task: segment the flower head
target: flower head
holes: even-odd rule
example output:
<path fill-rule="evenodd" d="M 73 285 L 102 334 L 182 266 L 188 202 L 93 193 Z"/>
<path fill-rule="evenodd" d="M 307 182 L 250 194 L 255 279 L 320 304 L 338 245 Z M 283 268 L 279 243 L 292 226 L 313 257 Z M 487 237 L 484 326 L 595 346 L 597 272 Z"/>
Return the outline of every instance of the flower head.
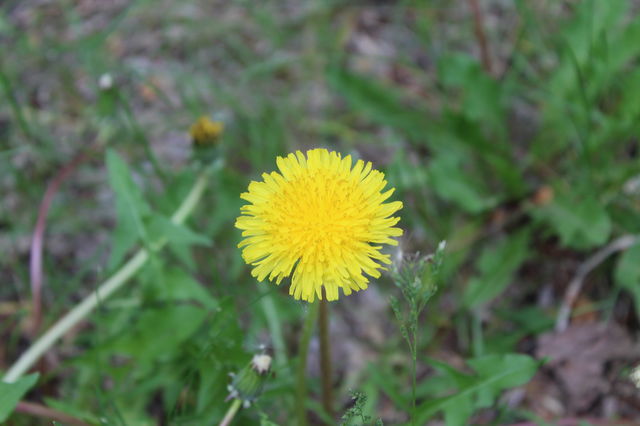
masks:
<path fill-rule="evenodd" d="M 251 274 L 261 282 L 266 278 L 279 284 L 284 278 L 292 275 L 289 293 L 296 298 L 313 302 L 315 297 L 322 299 L 324 286 L 327 300 L 338 300 L 340 287 L 345 295 L 368 287 L 368 276 L 378 278 L 383 264 L 390 264 L 389 256 L 381 253 L 382 244 L 398 245 L 391 237 L 402 236 L 402 230 L 395 227 L 400 218 L 391 216 L 403 207 L 400 201 L 384 203 L 393 193 L 394 189 L 383 191 L 387 183 L 382 172 L 373 169 L 371 164 L 358 160 L 352 168 L 351 155 L 343 158 L 340 154 L 323 149 L 313 149 L 304 154 L 299 151 L 277 159 L 278 172 L 264 173 L 261 182 L 252 181 L 241 198 L 251 203 L 243 206 L 235 226 L 242 230 L 243 239 L 240 243 L 243 259 L 254 267 Z"/>
<path fill-rule="evenodd" d="M 214 121 L 205 116 L 201 116 L 198 120 L 193 123 L 189 130 L 190 135 L 193 141 L 196 146 L 206 146 L 215 144 L 225 128 L 222 122 Z"/>
<path fill-rule="evenodd" d="M 272 359 L 269 355 L 265 354 L 257 354 L 252 357 L 251 363 L 251 367 L 260 374 L 263 374 L 269 371 Z"/>

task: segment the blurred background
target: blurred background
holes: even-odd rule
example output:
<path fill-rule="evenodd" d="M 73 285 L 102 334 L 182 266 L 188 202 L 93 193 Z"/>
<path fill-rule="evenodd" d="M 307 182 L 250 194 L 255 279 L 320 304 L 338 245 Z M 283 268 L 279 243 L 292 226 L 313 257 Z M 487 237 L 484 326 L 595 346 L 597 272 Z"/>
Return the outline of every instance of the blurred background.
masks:
<path fill-rule="evenodd" d="M 113 272 L 145 241 L 119 206 L 123 197 L 134 194 L 134 214 L 151 234 L 159 232 L 152 224 L 173 214 L 195 177 L 189 128 L 202 115 L 225 124 L 215 155 L 225 159 L 184 232 L 170 236 L 168 248 L 155 254 L 139 274 L 48 352 L 38 366 L 41 378 L 23 399 L 95 424 L 217 424 L 227 408 L 228 373 L 239 370 L 263 344 L 274 357 L 273 373 L 256 403 L 236 416 L 236 424 L 294 424 L 294 371 L 306 305 L 287 296 L 287 285 L 256 284 L 236 247 L 241 234 L 232 226 L 242 204 L 239 194 L 263 172 L 275 169 L 275 156 L 321 146 L 373 162 L 396 190 L 393 199 L 403 201 L 400 246 L 390 251 L 394 259 L 432 253 L 443 239 L 447 244 L 439 288 L 420 318 L 417 376 L 418 424 L 637 424 L 640 419 L 640 395 L 629 375 L 640 358 L 637 312 L 640 301 L 640 23 L 640 2 L 628 0 L 291 1 L 5 0 L 0 2 L 0 366 L 5 372 L 33 340 Z M 319 400 L 318 341 L 312 338 L 308 366 L 310 397 L 307 407 L 312 424 L 335 423 L 354 404 L 350 389 L 362 393 L 356 405 L 362 412 L 343 424 L 405 424 L 411 402 L 410 354 L 388 300 L 401 293 L 387 273 L 367 290 L 331 303 L 331 331 L 335 363 L 336 415 L 333 421 L 323 413 Z M 20 405 L 9 424 L 50 424 Z M 34 241 L 41 243 L 42 265 L 29 270 Z"/>

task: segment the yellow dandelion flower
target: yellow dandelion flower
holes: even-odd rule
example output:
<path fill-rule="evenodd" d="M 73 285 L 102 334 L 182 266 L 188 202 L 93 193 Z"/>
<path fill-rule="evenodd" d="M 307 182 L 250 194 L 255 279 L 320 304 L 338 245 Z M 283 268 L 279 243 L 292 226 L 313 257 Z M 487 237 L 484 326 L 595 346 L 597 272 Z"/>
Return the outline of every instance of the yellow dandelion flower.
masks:
<path fill-rule="evenodd" d="M 402 230 L 394 227 L 400 219 L 391 216 L 403 207 L 400 201 L 384 203 L 393 193 L 394 189 L 383 191 L 387 183 L 382 172 L 372 169 L 371 163 L 358 160 L 352 168 L 352 156 L 342 158 L 340 154 L 323 149 L 313 149 L 304 154 L 299 151 L 277 159 L 278 172 L 264 173 L 261 182 L 252 181 L 241 198 L 251 203 L 243 206 L 235 224 L 242 232 L 243 239 L 238 246 L 246 263 L 253 266 L 252 275 L 262 282 L 266 278 L 279 284 L 286 277 L 292 275 L 289 293 L 297 299 L 313 302 L 316 295 L 321 300 L 323 286 L 328 300 L 338 300 L 340 287 L 345 295 L 367 288 L 369 276 L 377 279 L 384 264 L 390 264 L 389 255 L 382 254 L 380 244 L 398 245 L 392 237 L 402 236 Z"/>
<path fill-rule="evenodd" d="M 214 144 L 218 139 L 224 130 L 224 126 L 222 122 L 212 121 L 207 116 L 202 116 L 192 124 L 189 130 L 190 135 L 195 145 L 202 146 Z"/>

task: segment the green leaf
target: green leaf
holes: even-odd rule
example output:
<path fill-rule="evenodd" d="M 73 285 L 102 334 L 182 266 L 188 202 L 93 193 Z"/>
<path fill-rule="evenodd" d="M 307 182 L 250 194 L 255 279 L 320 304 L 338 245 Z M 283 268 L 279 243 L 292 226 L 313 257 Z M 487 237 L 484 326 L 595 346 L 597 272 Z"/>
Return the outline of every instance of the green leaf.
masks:
<path fill-rule="evenodd" d="M 260 414 L 260 426 L 279 426 L 278 424 L 274 422 L 269 419 L 266 413 L 262 412 Z"/>
<path fill-rule="evenodd" d="M 461 154 L 451 150 L 441 150 L 431 162 L 429 168 L 429 174 L 434 189 L 440 197 L 457 205 L 461 208 L 470 213 L 476 214 L 493 207 L 498 201 L 497 197 L 489 195 L 487 190 L 482 187 L 479 179 L 475 179 L 473 175 L 469 173 L 462 172 L 463 166 L 463 160 Z"/>
<path fill-rule="evenodd" d="M 178 268 L 168 267 L 163 270 L 161 281 L 154 282 L 154 296 L 161 300 L 173 301 L 194 302 L 201 304 L 210 310 L 217 309 L 219 304 L 215 298 L 197 281 L 183 270 Z"/>
<path fill-rule="evenodd" d="M 502 390 L 520 386 L 527 383 L 534 375 L 538 367 L 538 361 L 526 355 L 520 354 L 502 354 L 500 355 L 489 355 L 469 360 L 467 363 L 482 377 L 500 377 L 486 385 L 479 394 L 479 398 L 476 407 L 489 407 Z M 504 370 L 510 370 L 510 374 L 506 375 L 501 375 Z"/>
<path fill-rule="evenodd" d="M 469 423 L 466 421 L 470 418 L 474 411 L 474 404 L 471 395 L 467 395 L 447 402 L 443 406 L 445 424 L 448 426 L 463 426 Z"/>
<path fill-rule="evenodd" d="M 608 240 L 612 229 L 612 223 L 604 206 L 592 194 L 581 197 L 571 191 L 558 194 L 550 204 L 538 210 L 537 215 L 548 222 L 559 236 L 563 245 L 578 249 L 586 249 L 602 245 Z"/>
<path fill-rule="evenodd" d="M 159 214 L 154 214 L 149 225 L 149 228 L 152 234 L 157 237 L 161 235 L 167 238 L 169 244 L 186 245 L 195 245 L 210 246 L 211 242 L 209 238 L 190 229 L 187 226 L 174 223 L 169 219 Z"/>
<path fill-rule="evenodd" d="M 458 389 L 462 390 L 476 386 L 479 380 L 500 376 L 494 382 L 486 382 L 484 388 L 480 389 L 474 394 L 465 394 L 445 402 L 441 408 L 444 412 L 445 421 L 448 426 L 465 425 L 468 419 L 477 408 L 485 407 L 491 405 L 501 390 L 521 385 L 527 382 L 535 371 L 537 365 L 536 361 L 527 356 L 518 354 L 507 354 L 505 355 L 491 355 L 473 359 L 466 362 L 477 372 L 475 376 L 465 374 L 441 361 L 430 359 L 429 363 L 436 369 L 452 379 Z M 511 369 L 512 373 L 505 376 L 500 375 L 505 368 Z"/>
<path fill-rule="evenodd" d="M 618 108 L 620 115 L 630 122 L 636 123 L 635 122 L 640 115 L 640 100 L 638 96 L 633 96 L 633 94 L 640 92 L 640 70 L 627 71 L 627 73 L 619 79 L 620 84 L 624 89 L 621 94 L 620 102 Z M 640 30 L 637 38 L 640 39 Z M 640 24 L 636 26 L 640 28 Z"/>
<path fill-rule="evenodd" d="M 90 423 L 91 424 L 100 424 L 100 417 L 97 415 L 90 412 L 90 408 L 82 409 L 78 407 L 73 403 L 69 401 L 59 400 L 54 399 L 45 397 L 44 399 L 47 406 L 72 416 Z"/>
<path fill-rule="evenodd" d="M 492 355 L 474 359 L 468 362 L 477 373 L 476 379 L 468 385 L 460 388 L 455 394 L 429 400 L 417 409 L 417 424 L 425 424 L 426 420 L 439 411 L 459 403 L 465 406 L 466 400 L 474 395 L 479 395 L 483 392 L 487 392 L 489 396 L 495 399 L 497 392 L 512 387 L 523 385 L 531 379 L 537 370 L 539 362 L 529 356 L 521 354 L 506 354 L 502 355 Z M 481 396 L 474 406 L 478 408 L 486 404 L 486 400 Z M 460 416 L 453 416 L 452 421 L 460 421 Z"/>
<path fill-rule="evenodd" d="M 341 68 L 333 67 L 328 70 L 327 79 L 330 86 L 338 93 L 345 98 L 353 109 L 360 112 L 370 119 L 380 124 L 394 128 L 403 132 L 413 139 L 424 139 L 433 127 L 426 118 L 427 114 L 426 108 L 417 108 L 408 106 L 402 93 L 397 89 L 376 81 L 370 77 L 360 75 Z"/>
<path fill-rule="evenodd" d="M 180 344 L 189 338 L 201 325 L 207 314 L 207 310 L 191 305 L 175 305 L 170 307 L 154 308 L 142 311 L 136 321 L 129 325 L 127 331 L 113 342 L 110 350 L 131 356 L 139 360 L 138 368 L 142 368 L 144 363 L 169 357 L 179 348 Z"/>
<path fill-rule="evenodd" d="M 127 165 L 116 152 L 109 150 L 106 157 L 107 168 L 109 175 L 109 182 L 115 194 L 117 225 L 114 233 L 113 244 L 109 264 L 111 269 L 121 262 L 127 251 L 131 249 L 137 241 L 142 240 L 148 243 L 147 234 L 143 220 L 144 216 L 148 215 L 150 211 L 149 207 L 145 201 L 139 188 L 135 183 L 131 173 Z"/>
<path fill-rule="evenodd" d="M 633 296 L 637 312 L 640 308 L 640 244 L 638 244 L 625 251 L 622 255 L 619 256 L 614 273 L 614 278 L 617 285 L 626 290 Z"/>
<path fill-rule="evenodd" d="M 529 231 L 522 231 L 514 235 L 504 239 L 495 246 L 483 252 L 477 263 L 479 275 L 471 279 L 463 295 L 463 303 L 468 309 L 490 301 L 502 293 L 512 279 L 514 274 L 527 257 L 529 241 Z"/>
<path fill-rule="evenodd" d="M 502 122 L 503 118 L 502 95 L 501 85 L 497 80 L 485 73 L 476 59 L 469 55 L 458 53 L 444 56 L 438 60 L 438 76 L 445 87 L 452 89 L 460 89 L 461 104 L 460 109 L 462 114 L 475 123 L 490 124 L 493 129 L 499 129 L 503 127 Z"/>
<path fill-rule="evenodd" d="M 401 392 L 393 375 L 389 372 L 373 364 L 369 364 L 369 374 L 370 372 L 372 382 L 377 385 L 381 392 L 385 393 L 397 406 L 404 410 L 409 410 L 409 401 Z"/>
<path fill-rule="evenodd" d="M 4 422 L 13 411 L 18 403 L 27 392 L 30 389 L 34 386 L 38 379 L 39 375 L 40 374 L 36 373 L 21 378 L 12 383 L 7 383 L 0 380 L 0 422 Z"/>
<path fill-rule="evenodd" d="M 619 37 L 612 42 L 610 47 L 611 51 L 609 55 L 613 67 L 621 67 L 627 65 L 627 63 L 637 57 L 640 53 L 640 44 L 637 42 L 640 37 L 640 19 L 636 19 L 629 22 L 628 26 L 624 26 Z M 631 70 L 628 69 L 622 70 L 625 74 Z"/>
<path fill-rule="evenodd" d="M 468 386 L 474 382 L 473 376 L 465 374 L 446 363 L 435 359 L 429 359 L 428 363 L 437 370 L 449 377 L 454 382 L 457 387 L 462 388 Z"/>

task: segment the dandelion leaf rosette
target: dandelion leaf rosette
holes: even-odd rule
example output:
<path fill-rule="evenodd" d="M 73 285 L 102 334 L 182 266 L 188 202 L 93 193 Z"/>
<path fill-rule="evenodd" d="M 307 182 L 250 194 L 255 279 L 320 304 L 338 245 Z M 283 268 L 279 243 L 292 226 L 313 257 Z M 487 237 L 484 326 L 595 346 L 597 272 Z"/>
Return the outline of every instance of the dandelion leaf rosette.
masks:
<path fill-rule="evenodd" d="M 394 226 L 401 220 L 392 215 L 403 207 L 400 201 L 384 203 L 394 192 L 394 188 L 385 190 L 387 183 L 382 172 L 372 169 L 371 163 L 358 160 L 353 166 L 351 155 L 343 158 L 340 154 L 324 149 L 314 149 L 303 153 L 299 151 L 276 159 L 279 172 L 263 173 L 261 182 L 253 181 L 240 197 L 250 203 L 243 206 L 235 224 L 242 232 L 243 240 L 239 243 L 244 261 L 253 267 L 252 275 L 262 282 L 265 278 L 280 284 L 284 278 L 291 276 L 290 295 L 313 303 L 316 296 L 321 300 L 324 286 L 327 300 L 338 300 L 340 287 L 345 295 L 367 288 L 369 277 L 378 278 L 383 265 L 390 263 L 389 254 L 381 254 L 382 244 L 398 245 L 394 237 L 402 236 L 402 230 Z"/>

